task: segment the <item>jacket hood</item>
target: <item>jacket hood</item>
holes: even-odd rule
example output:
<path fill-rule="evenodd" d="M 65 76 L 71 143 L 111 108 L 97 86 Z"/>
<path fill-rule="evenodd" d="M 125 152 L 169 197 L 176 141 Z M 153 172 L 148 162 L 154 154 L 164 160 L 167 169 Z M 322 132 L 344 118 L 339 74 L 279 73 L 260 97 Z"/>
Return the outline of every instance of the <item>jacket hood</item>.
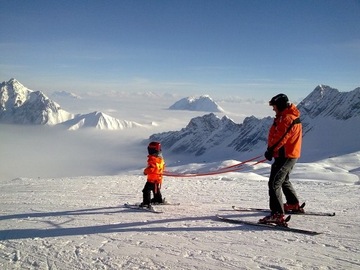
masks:
<path fill-rule="evenodd" d="M 290 106 L 285 109 L 285 110 L 280 113 L 280 115 L 286 115 L 290 114 L 296 117 L 296 118 L 300 117 L 300 113 L 301 114 L 297 107 L 293 104 L 290 105 Z"/>

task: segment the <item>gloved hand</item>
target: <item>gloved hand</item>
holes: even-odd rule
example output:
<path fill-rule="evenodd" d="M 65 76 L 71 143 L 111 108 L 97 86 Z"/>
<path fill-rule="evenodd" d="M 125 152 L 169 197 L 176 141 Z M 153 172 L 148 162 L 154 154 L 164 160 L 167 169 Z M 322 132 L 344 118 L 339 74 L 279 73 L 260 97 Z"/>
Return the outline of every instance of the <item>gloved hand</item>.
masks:
<path fill-rule="evenodd" d="M 273 151 L 269 149 L 267 149 L 267 150 L 264 154 L 265 158 L 269 161 L 271 161 L 273 157 Z"/>

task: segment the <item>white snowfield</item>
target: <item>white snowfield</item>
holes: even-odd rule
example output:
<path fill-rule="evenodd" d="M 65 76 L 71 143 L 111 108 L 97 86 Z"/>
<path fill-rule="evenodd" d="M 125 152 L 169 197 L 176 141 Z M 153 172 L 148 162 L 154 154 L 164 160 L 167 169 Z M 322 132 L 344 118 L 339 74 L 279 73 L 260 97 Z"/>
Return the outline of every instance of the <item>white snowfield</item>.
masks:
<path fill-rule="evenodd" d="M 162 191 L 165 198 L 171 202 L 180 202 L 178 206 L 169 205 L 156 207 L 162 210 L 162 214 L 124 208 L 124 202 L 140 202 L 145 179 L 140 170 L 112 176 L 49 178 L 19 178 L 1 181 L 0 250 L 0 269 L 194 269 L 360 269 L 359 201 L 360 187 L 359 182 L 360 152 L 336 159 L 336 167 L 331 160 L 309 164 L 298 164 L 294 172 L 293 183 L 301 200 L 307 202 L 306 209 L 314 211 L 336 212 L 335 217 L 301 216 L 293 215 L 288 226 L 319 231 L 324 234 L 312 236 L 243 225 L 227 224 L 216 219 L 216 215 L 257 221 L 264 213 L 232 211 L 231 205 L 250 207 L 267 207 L 267 175 L 270 168 L 268 163 L 262 163 L 245 171 L 218 175 L 185 178 L 165 177 Z M 336 180 L 330 168 L 330 164 L 336 173 Z M 179 172 L 182 168 L 167 168 Z"/>

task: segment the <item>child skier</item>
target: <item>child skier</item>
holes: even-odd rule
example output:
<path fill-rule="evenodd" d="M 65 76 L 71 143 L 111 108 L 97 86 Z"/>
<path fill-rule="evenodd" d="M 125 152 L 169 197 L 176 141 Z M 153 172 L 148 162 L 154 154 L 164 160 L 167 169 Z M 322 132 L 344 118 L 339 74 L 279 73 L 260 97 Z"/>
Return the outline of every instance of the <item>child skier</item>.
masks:
<path fill-rule="evenodd" d="M 162 156 L 161 148 L 161 144 L 158 142 L 151 142 L 148 146 L 148 155 L 147 166 L 144 170 L 144 175 L 147 175 L 147 181 L 142 191 L 143 193 L 143 202 L 139 205 L 142 207 L 148 207 L 149 209 L 151 203 L 163 203 L 163 200 L 161 192 L 161 186 L 163 178 L 163 173 L 165 169 L 165 164 L 164 160 Z M 152 192 L 154 196 L 151 200 L 151 192 Z"/>

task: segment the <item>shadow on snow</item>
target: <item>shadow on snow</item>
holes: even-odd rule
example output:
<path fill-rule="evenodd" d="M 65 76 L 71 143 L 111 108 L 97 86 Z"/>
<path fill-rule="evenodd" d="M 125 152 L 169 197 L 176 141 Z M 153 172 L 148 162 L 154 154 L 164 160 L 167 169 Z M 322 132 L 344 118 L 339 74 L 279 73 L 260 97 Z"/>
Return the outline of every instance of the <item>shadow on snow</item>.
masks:
<path fill-rule="evenodd" d="M 147 232 L 163 232 L 186 231 L 195 231 L 199 232 L 204 231 L 221 231 L 244 230 L 250 230 L 255 231 L 267 229 L 265 228 L 255 228 L 242 225 L 238 226 L 230 225 L 225 226 L 205 227 L 194 226 L 186 224 L 182 226 L 172 227 L 165 226 L 173 223 L 187 221 L 199 221 L 204 220 L 220 222 L 214 215 L 210 216 L 204 216 L 160 219 L 149 221 L 111 224 L 76 227 L 61 227 L 66 223 L 70 222 L 70 221 L 59 223 L 47 220 L 42 221 L 56 228 L 26 229 L 16 229 L 0 230 L 0 240 L 10 240 L 32 238 L 58 237 L 67 236 L 86 235 L 106 233 Z M 11 219 L 22 219 L 32 221 L 31 218 L 39 218 L 88 215 L 111 214 L 123 212 L 133 213 L 139 210 L 129 209 L 122 206 L 115 207 L 107 207 L 67 211 L 26 213 L 0 216 L 0 221 Z M 166 224 L 163 226 L 151 227 L 157 224 Z M 237 217 L 240 215 L 226 215 L 229 217 Z"/>

